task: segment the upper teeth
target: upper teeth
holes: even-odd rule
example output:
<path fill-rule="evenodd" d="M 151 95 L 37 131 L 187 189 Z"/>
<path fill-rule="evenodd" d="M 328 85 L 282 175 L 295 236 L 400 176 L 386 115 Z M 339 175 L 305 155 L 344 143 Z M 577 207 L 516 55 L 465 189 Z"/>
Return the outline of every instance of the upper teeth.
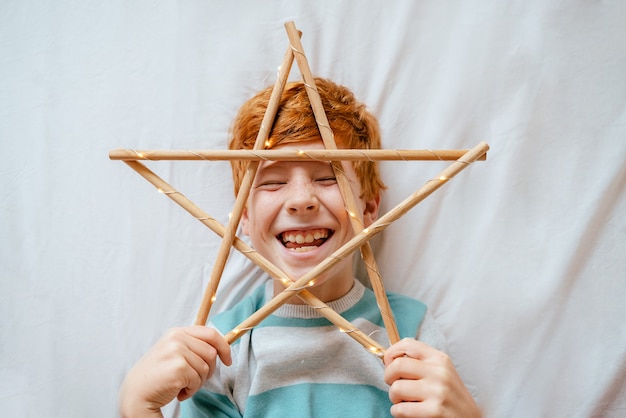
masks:
<path fill-rule="evenodd" d="M 317 230 L 303 233 L 301 232 L 288 232 L 283 234 L 283 242 L 293 242 L 299 244 L 308 244 L 320 239 L 328 237 L 328 232 L 324 230 Z"/>

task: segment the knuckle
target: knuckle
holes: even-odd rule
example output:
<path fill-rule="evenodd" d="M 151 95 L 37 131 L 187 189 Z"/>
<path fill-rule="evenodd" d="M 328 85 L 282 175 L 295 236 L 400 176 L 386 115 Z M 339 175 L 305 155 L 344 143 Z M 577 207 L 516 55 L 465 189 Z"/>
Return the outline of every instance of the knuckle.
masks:
<path fill-rule="evenodd" d="M 189 370 L 189 366 L 187 362 L 184 358 L 185 357 L 178 356 L 174 356 L 171 361 L 171 367 L 177 375 L 184 375 Z"/>
<path fill-rule="evenodd" d="M 449 367 L 442 367 L 440 370 L 439 375 L 440 382 L 441 382 L 443 387 L 449 387 L 453 383 L 455 375 Z"/>
<path fill-rule="evenodd" d="M 163 343 L 170 347 L 176 348 L 181 346 L 185 335 L 184 331 L 180 328 L 172 328 L 167 330 L 162 339 Z"/>
<path fill-rule="evenodd" d="M 404 402 L 399 402 L 401 403 L 396 403 L 392 406 L 390 411 L 391 415 L 395 418 L 402 418 L 409 417 L 411 412 L 410 409 L 410 405 Z"/>
<path fill-rule="evenodd" d="M 404 397 L 403 395 L 404 389 L 403 391 L 404 385 L 402 380 L 396 380 L 390 385 L 388 393 L 389 398 L 394 404 L 402 401 Z"/>
<path fill-rule="evenodd" d="M 431 415 L 434 416 L 441 417 L 445 416 L 445 408 L 443 402 L 434 402 L 430 404 Z"/>
<path fill-rule="evenodd" d="M 202 381 L 206 380 L 208 378 L 211 371 L 211 368 L 209 364 L 203 362 L 200 367 L 201 367 L 201 371 L 200 369 L 199 371 Z"/>
<path fill-rule="evenodd" d="M 169 338 L 164 342 L 164 346 L 165 348 L 167 353 L 174 355 L 181 352 L 184 348 L 184 345 L 180 339 L 170 338 Z"/>
<path fill-rule="evenodd" d="M 439 363 L 447 366 L 451 364 L 451 359 L 448 354 L 447 354 L 443 352 L 438 352 L 437 355 L 438 361 Z"/>
<path fill-rule="evenodd" d="M 396 403 L 400 400 L 399 399 L 397 395 L 397 386 L 394 381 L 394 384 L 391 385 L 388 392 L 388 396 L 391 402 L 395 404 Z"/>
<path fill-rule="evenodd" d="M 183 333 L 182 329 L 178 327 L 174 327 L 167 330 L 165 334 L 165 337 L 169 339 L 174 339 L 179 338 L 179 336 Z"/>
<path fill-rule="evenodd" d="M 216 357 L 218 353 L 216 348 L 212 346 L 207 344 L 206 348 L 207 352 L 208 355 L 213 359 Z"/>

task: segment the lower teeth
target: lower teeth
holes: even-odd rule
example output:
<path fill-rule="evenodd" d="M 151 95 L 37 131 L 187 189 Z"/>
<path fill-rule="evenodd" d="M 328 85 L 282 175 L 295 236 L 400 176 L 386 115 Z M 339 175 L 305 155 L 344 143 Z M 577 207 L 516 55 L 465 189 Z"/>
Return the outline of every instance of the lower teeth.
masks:
<path fill-rule="evenodd" d="M 292 251 L 297 252 L 305 252 L 310 251 L 317 248 L 316 246 L 302 246 L 304 247 L 300 247 L 292 248 Z"/>

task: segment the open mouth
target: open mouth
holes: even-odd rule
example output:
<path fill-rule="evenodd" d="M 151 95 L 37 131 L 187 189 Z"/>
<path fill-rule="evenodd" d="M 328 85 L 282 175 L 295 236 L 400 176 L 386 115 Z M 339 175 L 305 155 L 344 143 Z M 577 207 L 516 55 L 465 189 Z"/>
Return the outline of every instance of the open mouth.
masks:
<path fill-rule="evenodd" d="M 324 244 L 328 238 L 332 235 L 334 231 L 323 228 L 318 229 L 308 230 L 302 231 L 298 230 L 281 232 L 277 237 L 286 248 L 295 252 L 304 252 L 313 250 Z"/>

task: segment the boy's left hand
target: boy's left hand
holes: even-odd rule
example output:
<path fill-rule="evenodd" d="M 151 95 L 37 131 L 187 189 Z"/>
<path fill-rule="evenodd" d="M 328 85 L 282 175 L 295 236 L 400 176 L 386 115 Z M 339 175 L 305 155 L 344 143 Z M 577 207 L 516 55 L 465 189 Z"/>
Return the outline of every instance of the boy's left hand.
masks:
<path fill-rule="evenodd" d="M 385 370 L 384 377 L 385 381 L 390 387 L 389 396 L 393 404 L 391 414 L 395 417 L 480 417 L 481 413 L 474 400 L 462 381 L 450 359 L 447 355 L 417 340 L 405 338 L 387 349 L 384 358 Z"/>

